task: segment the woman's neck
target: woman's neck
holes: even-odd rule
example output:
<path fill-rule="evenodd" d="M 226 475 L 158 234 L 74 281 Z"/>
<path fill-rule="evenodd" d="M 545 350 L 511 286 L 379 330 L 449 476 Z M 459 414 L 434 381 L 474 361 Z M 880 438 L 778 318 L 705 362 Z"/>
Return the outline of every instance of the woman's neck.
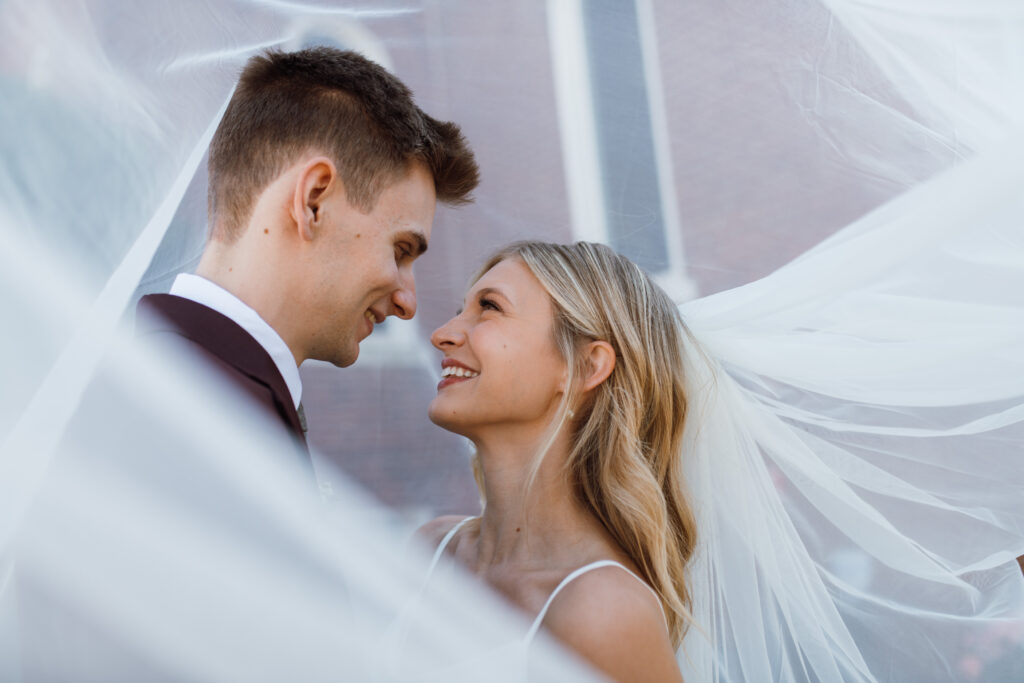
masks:
<path fill-rule="evenodd" d="M 528 481 L 531 468 L 541 443 L 535 442 L 514 444 L 505 439 L 477 443 L 486 504 L 481 521 L 476 553 L 476 570 L 480 572 L 499 565 L 514 565 L 523 569 L 569 566 L 579 562 L 580 557 L 592 554 L 597 546 L 606 544 L 607 535 L 600 523 L 578 500 L 564 473 L 564 466 L 569 450 L 569 441 L 563 430 L 546 454 L 532 482 Z"/>

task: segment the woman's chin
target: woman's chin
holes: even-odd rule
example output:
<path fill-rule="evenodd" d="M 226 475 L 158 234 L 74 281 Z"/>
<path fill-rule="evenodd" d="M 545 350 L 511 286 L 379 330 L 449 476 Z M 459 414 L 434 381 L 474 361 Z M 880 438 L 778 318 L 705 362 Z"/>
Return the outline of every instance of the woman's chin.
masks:
<path fill-rule="evenodd" d="M 448 431 L 464 436 L 466 436 L 465 427 L 457 412 L 451 409 L 446 409 L 443 405 L 439 405 L 439 398 L 435 397 L 431 402 L 428 409 L 428 417 L 434 424 Z"/>

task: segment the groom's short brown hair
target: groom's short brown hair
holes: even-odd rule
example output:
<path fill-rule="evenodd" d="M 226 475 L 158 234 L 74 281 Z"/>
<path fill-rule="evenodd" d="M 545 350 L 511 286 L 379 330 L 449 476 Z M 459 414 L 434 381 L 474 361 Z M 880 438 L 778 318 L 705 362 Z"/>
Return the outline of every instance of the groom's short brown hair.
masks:
<path fill-rule="evenodd" d="M 251 58 L 246 64 L 224 116 L 212 140 L 209 155 L 209 211 L 212 235 L 229 243 L 239 235 L 249 219 L 258 194 L 303 154 L 313 151 L 327 154 L 336 164 L 350 203 L 366 211 L 371 210 L 381 190 L 404 174 L 414 160 L 424 163 L 433 176 L 437 200 L 449 204 L 467 203 L 479 179 L 475 158 L 456 123 L 437 121 L 417 107 L 408 88 L 387 70 L 357 53 L 325 47 L 316 47 L 295 52 L 269 51 Z"/>

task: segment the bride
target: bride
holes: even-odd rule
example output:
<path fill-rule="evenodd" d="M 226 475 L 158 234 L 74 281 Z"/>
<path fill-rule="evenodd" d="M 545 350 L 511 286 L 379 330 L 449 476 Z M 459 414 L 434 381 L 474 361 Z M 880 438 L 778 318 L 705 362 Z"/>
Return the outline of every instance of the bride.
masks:
<path fill-rule="evenodd" d="M 984 625 L 1005 620 L 1019 601 L 1021 581 L 1007 543 L 1004 562 L 994 555 L 964 570 L 941 569 L 935 560 L 952 551 L 937 545 L 933 555 L 896 529 L 912 516 L 899 512 L 886 521 L 851 497 L 810 459 L 788 480 L 776 471 L 815 448 L 832 458 L 842 452 L 819 437 L 816 426 L 784 425 L 749 402 L 756 394 L 721 372 L 686 327 L 675 304 L 636 265 L 601 244 L 520 242 L 500 250 L 485 263 L 467 293 L 462 310 L 432 334 L 432 344 L 444 353 L 442 377 L 429 411 L 432 422 L 470 439 L 477 448 L 473 465 L 484 508 L 479 518 L 441 517 L 423 526 L 418 534 L 436 549 L 431 573 L 440 560 L 453 560 L 489 584 L 534 621 L 523 640 L 527 646 L 541 627 L 613 680 L 681 680 L 681 673 L 745 680 L 754 666 L 778 679 L 876 680 L 881 665 L 895 678 L 948 666 L 972 667 L 960 654 L 966 638 L 1005 639 Z M 831 515 L 821 522 L 799 502 L 790 480 L 806 488 Z M 780 515 L 780 504 L 815 534 L 798 537 Z M 807 565 L 807 545 L 836 564 Z M 855 584 L 857 566 L 875 573 Z M 923 652 L 941 653 L 934 662 L 920 659 Z"/>
<path fill-rule="evenodd" d="M 444 353 L 442 378 L 429 410 L 432 422 L 470 439 L 476 446 L 474 470 L 484 505 L 480 518 L 441 517 L 421 527 L 420 535 L 465 566 L 534 618 L 527 642 L 541 626 L 614 680 L 682 680 L 674 654 L 690 622 L 686 564 L 694 550 L 697 528 L 687 497 L 680 461 L 686 400 L 682 354 L 687 334 L 675 305 L 636 265 L 603 245 L 580 242 L 570 246 L 522 241 L 502 249 L 487 261 L 467 295 L 461 312 L 433 333 L 432 344 Z"/>

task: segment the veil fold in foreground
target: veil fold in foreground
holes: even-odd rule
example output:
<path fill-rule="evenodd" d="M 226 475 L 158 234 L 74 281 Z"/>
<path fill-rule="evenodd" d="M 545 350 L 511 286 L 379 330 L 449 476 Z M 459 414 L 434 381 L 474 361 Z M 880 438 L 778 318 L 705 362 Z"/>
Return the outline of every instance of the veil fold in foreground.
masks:
<path fill-rule="evenodd" d="M 490 72 L 459 80 L 475 42 L 437 19 L 448 11 L 473 15 L 475 4 L 394 2 L 336 7 L 337 3 L 201 1 L 109 11 L 88 1 L 60 8 L 31 0 L 0 1 L 0 148 L 0 318 L 5 319 L 0 417 L 0 680 L 518 680 L 523 672 L 523 619 L 458 571 L 422 586 L 427 554 L 403 547 L 408 522 L 330 471 L 335 496 L 323 504 L 309 501 L 308 484 L 273 456 L 290 445 L 245 411 L 224 412 L 233 401 L 206 371 L 143 346 L 122 324 L 132 298 L 194 264 L 204 238 L 201 157 L 244 59 L 268 47 L 292 48 L 327 35 L 402 55 L 414 37 L 430 46 L 431 64 L 404 62 L 426 111 L 457 109 L 456 90 L 491 115 L 507 105 L 476 98 Z M 678 656 L 687 681 L 1004 681 L 1024 678 L 1024 580 L 1014 558 L 1024 555 L 1024 55 L 1024 11 L 1013 1 L 892 2 L 779 0 L 758 5 L 797 23 L 817 62 L 779 88 L 828 143 L 832 162 L 866 187 L 902 188 L 898 194 L 766 278 L 680 305 L 693 342 L 686 348 L 689 402 L 682 459 L 700 527 L 699 547 L 692 566 L 694 621 Z M 583 680 L 592 674 L 543 637 L 529 652 L 529 680 Z M 477 198 L 499 242 L 537 230 L 486 183 Z M 485 170 L 511 160 L 524 184 L 543 173 L 494 143 L 492 129 L 468 130 Z M 529 34 L 532 18 L 576 3 L 518 4 L 516 19 L 494 33 Z M 517 92 L 515 113 L 535 127 L 557 115 Z M 774 57 L 766 47 L 735 44 L 706 54 L 710 69 L 726 56 Z M 563 44 L 523 41 L 516 55 L 544 62 Z M 639 15 L 669 16 L 679 5 L 638 0 Z M 417 366 L 401 345 L 400 374 L 437 373 Z M 742 174 L 745 159 L 721 168 L 723 186 Z M 885 98 L 856 83 L 884 81 Z M 446 268 L 475 255 L 452 249 Z M 424 309 L 443 296 L 421 288 Z M 402 614 L 400 646 L 388 640 Z"/>

